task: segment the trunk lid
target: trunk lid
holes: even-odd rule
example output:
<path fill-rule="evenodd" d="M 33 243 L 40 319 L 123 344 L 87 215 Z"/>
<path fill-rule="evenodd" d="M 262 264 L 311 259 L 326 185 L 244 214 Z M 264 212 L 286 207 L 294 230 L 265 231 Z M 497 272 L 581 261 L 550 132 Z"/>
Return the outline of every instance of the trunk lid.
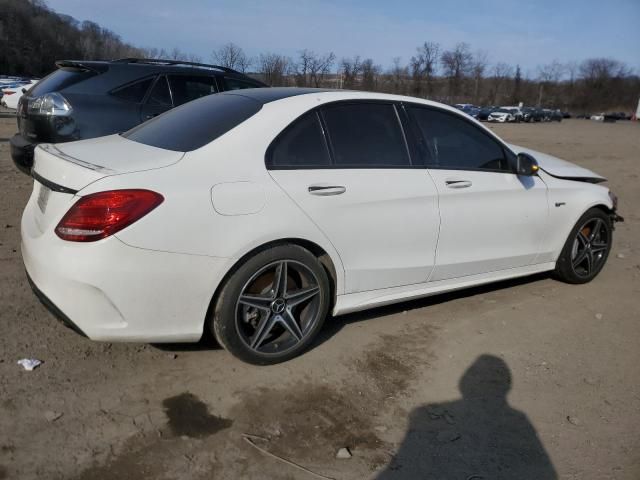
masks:
<path fill-rule="evenodd" d="M 42 144 L 36 147 L 34 154 L 34 165 L 32 171 L 34 181 L 34 189 L 30 202 L 30 213 L 40 234 L 54 226 L 77 199 L 76 194 L 90 184 L 106 176 L 123 174 L 166 167 L 176 163 L 183 157 L 185 153 L 165 150 L 131 141 L 116 135 L 94 139 L 60 144 Z"/>
<path fill-rule="evenodd" d="M 121 174 L 167 167 L 178 162 L 185 153 L 166 150 L 128 140 L 118 135 L 111 135 L 94 139 L 58 144 L 40 144 L 35 150 L 33 173 L 34 177 L 76 192 L 93 182 L 105 176 Z"/>

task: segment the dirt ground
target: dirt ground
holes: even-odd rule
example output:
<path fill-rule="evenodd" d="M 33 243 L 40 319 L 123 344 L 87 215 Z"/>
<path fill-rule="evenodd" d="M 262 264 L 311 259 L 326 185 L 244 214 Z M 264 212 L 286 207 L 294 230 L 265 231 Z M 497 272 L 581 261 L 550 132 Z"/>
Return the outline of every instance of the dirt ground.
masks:
<path fill-rule="evenodd" d="M 93 343 L 61 325 L 40 305 L 28 287 L 20 256 L 19 216 L 31 190 L 31 180 L 12 167 L 7 140 L 15 131 L 14 119 L 0 119 L 0 440 L 0 479 L 319 479 L 263 452 L 269 452 L 324 476 L 339 479 L 483 479 L 639 479 L 640 468 L 640 123 L 605 124 L 575 119 L 556 124 L 526 124 L 491 126 L 509 141 L 560 156 L 604 174 L 621 200 L 620 212 L 627 220 L 616 228 L 613 252 L 603 272 L 590 285 L 565 285 L 543 275 L 331 319 L 312 350 L 298 359 L 276 366 L 259 368 L 241 363 L 209 342 L 191 346 Z M 45 361 L 36 371 L 26 372 L 15 361 L 31 356 Z M 336 459 L 340 447 L 349 447 L 352 458 Z"/>

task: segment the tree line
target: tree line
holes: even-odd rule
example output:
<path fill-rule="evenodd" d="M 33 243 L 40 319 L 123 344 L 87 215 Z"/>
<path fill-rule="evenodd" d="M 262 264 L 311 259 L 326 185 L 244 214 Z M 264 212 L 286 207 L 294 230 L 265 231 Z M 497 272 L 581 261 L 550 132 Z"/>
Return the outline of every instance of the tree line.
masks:
<path fill-rule="evenodd" d="M 624 63 L 613 58 L 593 58 L 565 63 L 555 61 L 538 67 L 533 74 L 524 75 L 519 65 L 514 66 L 503 62 L 491 62 L 487 51 L 473 50 L 468 43 L 459 43 L 449 48 L 432 41 L 426 41 L 407 56 L 410 60 L 403 62 L 401 57 L 393 58 L 390 67 L 384 67 L 373 59 L 356 56 L 338 59 L 333 52 L 319 53 L 303 48 L 293 57 L 272 52 L 262 53 L 255 57 L 248 56 L 240 46 L 230 43 L 212 51 L 209 61 L 250 74 L 273 86 L 293 86 L 356 89 L 410 95 L 450 103 L 471 103 L 481 105 L 513 105 L 522 102 L 527 105 L 558 108 L 574 112 L 629 111 L 635 109 L 640 93 L 640 78 Z M 112 59 L 130 57 L 160 58 L 196 62 L 204 61 L 200 56 L 174 49 L 140 48 L 124 42 L 117 34 L 91 21 L 80 22 L 69 16 L 59 14 L 48 8 L 44 0 L 0 0 L 0 73 L 40 77 L 54 69 L 53 61 L 61 59 Z"/>
<path fill-rule="evenodd" d="M 499 62 L 491 63 L 487 52 L 480 50 L 473 51 L 468 43 L 459 43 L 448 49 L 436 42 L 426 41 L 415 50 L 405 64 L 400 57 L 392 58 L 392 66 L 385 68 L 371 59 L 358 56 L 337 59 L 333 52 L 319 54 L 307 49 L 300 50 L 296 58 L 274 53 L 264 53 L 250 59 L 239 46 L 229 43 L 212 52 L 210 60 L 224 66 L 251 73 L 271 86 L 325 87 L 374 91 L 422 97 L 451 104 L 460 103 L 472 103 L 478 105 L 516 105 L 521 102 L 527 105 L 561 109 L 577 113 L 601 111 L 619 111 L 630 112 L 635 110 L 640 94 L 640 77 L 625 63 L 613 58 L 589 58 L 579 62 L 561 63 L 555 60 L 548 64 L 538 66 L 533 75 L 525 76 L 520 66 Z"/>

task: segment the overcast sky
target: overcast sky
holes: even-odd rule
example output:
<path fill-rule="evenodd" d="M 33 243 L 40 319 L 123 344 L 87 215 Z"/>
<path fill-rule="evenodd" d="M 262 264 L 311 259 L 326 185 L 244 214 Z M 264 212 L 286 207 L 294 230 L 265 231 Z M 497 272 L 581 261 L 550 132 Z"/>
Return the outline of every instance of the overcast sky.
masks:
<path fill-rule="evenodd" d="M 377 64 L 389 66 L 397 55 L 405 62 L 414 54 L 416 46 L 427 40 L 439 42 L 447 49 L 462 41 L 469 43 L 474 51 L 480 49 L 487 51 L 491 63 L 500 61 L 523 66 L 523 72 L 535 75 L 537 65 L 557 60 L 564 62 L 599 56 L 611 56 L 623 61 L 640 73 L 640 0 L 411 0 L 405 1 L 351 0 L 218 0 L 48 0 L 49 6 L 58 12 L 70 15 L 79 20 L 92 20 L 117 33 L 126 41 L 138 46 L 171 49 L 175 47 L 209 61 L 211 51 L 230 41 L 239 45 L 251 56 L 268 51 L 294 56 L 301 49 L 308 48 L 319 53 L 333 51 L 338 58 L 359 55 L 373 58 Z"/>

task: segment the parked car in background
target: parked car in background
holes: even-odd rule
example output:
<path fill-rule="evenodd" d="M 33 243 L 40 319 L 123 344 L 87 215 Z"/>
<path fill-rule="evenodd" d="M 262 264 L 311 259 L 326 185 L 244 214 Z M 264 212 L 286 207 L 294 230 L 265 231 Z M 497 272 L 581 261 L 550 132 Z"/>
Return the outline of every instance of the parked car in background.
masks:
<path fill-rule="evenodd" d="M 114 61 L 85 61 L 67 60 L 56 62 L 57 70 L 42 80 L 20 99 L 18 106 L 18 132 L 10 141 L 12 158 L 17 167 L 26 174 L 32 167 L 34 146 L 40 143 L 57 143 L 97 137 L 125 131 L 172 108 L 209 94 L 236 89 L 263 87 L 267 85 L 234 70 L 220 66 L 169 60 L 128 58 Z"/>
<path fill-rule="evenodd" d="M 561 122 L 563 118 L 563 114 L 562 114 L 561 110 L 557 109 L 551 111 L 551 121 Z"/>
<path fill-rule="evenodd" d="M 567 283 L 589 283 L 603 269 L 611 248 L 617 201 L 598 174 L 551 156 L 509 144 L 455 108 L 422 99 L 376 93 L 312 89 L 276 88 L 222 93 L 193 101 L 119 135 L 57 145 L 39 145 L 35 151 L 34 188 L 21 220 L 22 257 L 35 292 L 52 311 L 91 339 L 104 341 L 193 342 L 212 331 L 222 346 L 244 361 L 259 364 L 279 363 L 302 353 L 319 333 L 326 317 L 550 270 Z"/>
<path fill-rule="evenodd" d="M 522 109 L 523 115 L 523 121 L 530 123 L 537 122 L 541 122 L 543 119 L 543 114 L 541 109 L 534 107 L 525 107 Z"/>
<path fill-rule="evenodd" d="M 488 116 L 487 122 L 494 122 L 501 123 L 514 122 L 516 121 L 516 117 L 514 112 L 510 109 L 500 107 L 500 108 L 493 110 Z"/>
<path fill-rule="evenodd" d="M 512 113 L 513 117 L 514 115 L 515 122 L 520 122 L 522 121 L 524 116 L 521 108 L 517 106 L 504 106 L 500 108 L 508 110 Z"/>
<path fill-rule="evenodd" d="M 32 80 L 27 83 L 17 85 L 11 88 L 2 88 L 3 95 L 1 103 L 4 106 L 11 109 L 17 109 L 19 101 L 23 94 L 31 88 L 38 83 L 39 80 Z"/>
<path fill-rule="evenodd" d="M 465 104 L 458 110 L 460 110 L 473 118 L 478 119 L 479 119 L 480 109 L 480 108 L 474 105 L 469 104 Z M 456 108 L 458 108 L 457 105 Z"/>
<path fill-rule="evenodd" d="M 479 112 L 478 115 L 478 120 L 483 121 L 488 121 L 488 118 L 491 113 L 499 107 L 491 106 L 484 106 L 486 107 L 481 107 Z"/>

